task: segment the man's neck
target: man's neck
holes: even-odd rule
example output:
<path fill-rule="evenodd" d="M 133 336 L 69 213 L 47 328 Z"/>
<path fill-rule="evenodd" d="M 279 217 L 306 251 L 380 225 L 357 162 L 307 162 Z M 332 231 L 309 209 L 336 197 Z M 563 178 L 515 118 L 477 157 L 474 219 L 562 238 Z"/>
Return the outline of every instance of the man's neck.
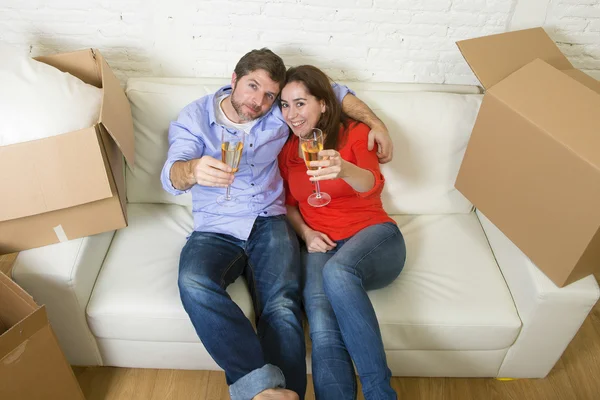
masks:
<path fill-rule="evenodd" d="M 231 121 L 237 124 L 241 124 L 247 121 L 242 121 L 241 119 L 235 110 L 231 102 L 231 95 L 228 95 L 221 103 L 221 107 L 226 117 Z"/>

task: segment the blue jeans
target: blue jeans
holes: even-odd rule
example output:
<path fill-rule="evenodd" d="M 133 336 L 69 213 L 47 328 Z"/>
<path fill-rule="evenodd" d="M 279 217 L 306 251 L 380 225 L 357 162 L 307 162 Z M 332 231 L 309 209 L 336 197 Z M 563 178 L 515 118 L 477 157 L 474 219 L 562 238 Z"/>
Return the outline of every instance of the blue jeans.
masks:
<path fill-rule="evenodd" d="M 310 326 L 310 335 L 312 343 L 312 369 L 316 398 L 323 400 L 335 399 L 343 400 L 356 398 L 356 380 L 352 360 L 356 366 L 362 384 L 365 400 L 396 399 L 397 395 L 391 386 L 391 372 L 388 368 L 378 322 L 372 305 L 367 295 L 367 290 L 382 288 L 397 278 L 403 268 L 406 256 L 406 250 L 403 237 L 397 226 L 391 222 L 367 227 L 348 239 L 337 241 L 337 247 L 326 253 L 308 253 L 304 248 L 302 252 L 305 266 L 303 299 Z"/>
<path fill-rule="evenodd" d="M 182 303 L 192 322 L 199 337 L 210 355 L 225 372 L 232 400 L 248 400 L 265 389 L 276 387 L 286 387 L 304 397 L 306 386 L 305 345 L 301 319 L 301 270 L 298 240 L 284 215 L 272 217 L 258 217 L 247 241 L 243 241 L 228 235 L 194 231 L 181 252 L 178 282 Z M 242 274 L 248 282 L 256 316 L 256 334 L 250 322 L 226 292 L 226 287 L 237 279 Z"/>

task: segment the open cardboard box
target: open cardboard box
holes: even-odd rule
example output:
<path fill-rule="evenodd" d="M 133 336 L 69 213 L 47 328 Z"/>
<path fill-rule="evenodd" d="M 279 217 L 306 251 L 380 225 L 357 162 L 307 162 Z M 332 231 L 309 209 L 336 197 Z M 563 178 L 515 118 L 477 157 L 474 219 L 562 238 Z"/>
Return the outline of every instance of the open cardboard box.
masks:
<path fill-rule="evenodd" d="M 97 123 L 88 128 L 38 140 L 0 147 L 0 183 L 3 189 L 0 199 L 0 255 L 47 245 L 125 227 L 127 223 L 123 154 L 130 165 L 134 164 L 134 138 L 130 105 L 118 81 L 99 51 L 89 49 L 81 51 L 35 58 L 77 77 L 87 83 L 103 89 L 103 96 L 100 116 Z"/>
<path fill-rule="evenodd" d="M 560 288 L 600 269 L 600 83 L 574 67 L 541 27 L 461 41 L 457 43 L 460 50 L 486 91 L 455 185 L 466 197 L 510 239 Z"/>
<path fill-rule="evenodd" d="M 0 399 L 13 400 L 48 399 L 83 400 L 84 397 L 72 370 L 59 346 L 54 333 L 48 321 L 45 308 L 37 305 L 29 295 L 14 282 L 4 274 L 0 272 Z"/>

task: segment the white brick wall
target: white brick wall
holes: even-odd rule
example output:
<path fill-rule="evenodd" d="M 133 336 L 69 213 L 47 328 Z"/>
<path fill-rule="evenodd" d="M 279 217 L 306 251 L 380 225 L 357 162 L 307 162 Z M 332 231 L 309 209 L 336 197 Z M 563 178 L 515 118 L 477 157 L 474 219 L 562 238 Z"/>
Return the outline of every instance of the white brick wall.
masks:
<path fill-rule="evenodd" d="M 90 47 L 99 48 L 123 81 L 129 76 L 206 76 L 229 77 L 240 56 L 250 49 L 266 46 L 280 54 L 288 65 L 311 63 L 321 67 L 334 79 L 411 82 L 477 83 L 456 47 L 455 41 L 503 31 L 543 25 L 573 63 L 595 77 L 600 78 L 600 0 L 265 0 L 216 0 L 202 1 L 180 0 L 54 0 L 0 0 L 0 40 L 28 49 L 33 56 Z"/>
<path fill-rule="evenodd" d="M 547 30 L 550 36 L 557 42 L 560 49 L 569 59 L 575 67 L 580 69 L 600 80 L 600 0 L 550 0 L 546 21 L 549 27 Z"/>

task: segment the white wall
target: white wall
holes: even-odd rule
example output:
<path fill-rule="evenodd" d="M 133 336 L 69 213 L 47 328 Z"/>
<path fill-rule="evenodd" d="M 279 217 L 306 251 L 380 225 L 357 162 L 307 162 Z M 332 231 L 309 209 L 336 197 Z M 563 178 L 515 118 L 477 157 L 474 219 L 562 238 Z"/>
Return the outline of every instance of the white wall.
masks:
<path fill-rule="evenodd" d="M 0 40 L 28 49 L 32 56 L 92 47 L 99 48 L 123 81 L 129 76 L 206 76 L 229 77 L 239 57 L 252 48 L 267 46 L 282 56 L 287 65 L 311 63 L 324 69 L 334 79 L 377 81 L 416 82 L 477 83 L 456 47 L 455 41 L 488 34 L 542 25 L 576 66 L 600 80 L 600 0 L 265 0 L 225 0 L 203 1 L 179 0 L 0 0 Z"/>

